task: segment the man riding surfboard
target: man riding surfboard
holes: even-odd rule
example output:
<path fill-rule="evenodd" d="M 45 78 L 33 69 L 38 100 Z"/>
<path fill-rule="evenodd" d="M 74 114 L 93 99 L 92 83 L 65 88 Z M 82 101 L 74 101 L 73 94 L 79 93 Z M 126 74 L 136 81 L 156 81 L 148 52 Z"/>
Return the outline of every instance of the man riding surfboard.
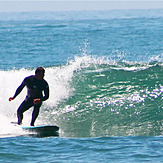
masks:
<path fill-rule="evenodd" d="M 47 100 L 49 97 L 49 88 L 48 84 L 44 79 L 45 70 L 41 67 L 38 67 L 35 72 L 35 75 L 31 75 L 31 76 L 25 78 L 22 83 L 17 89 L 14 96 L 9 98 L 9 101 L 11 101 L 15 99 L 17 95 L 21 92 L 24 87 L 27 86 L 27 95 L 24 101 L 22 102 L 17 111 L 18 123 L 19 126 L 22 122 L 23 118 L 23 113 L 33 106 L 34 106 L 34 109 L 32 115 L 32 119 L 30 125 L 33 126 L 34 126 L 35 121 L 38 116 L 40 107 L 41 107 L 43 101 Z M 44 96 L 43 94 L 44 92 Z"/>

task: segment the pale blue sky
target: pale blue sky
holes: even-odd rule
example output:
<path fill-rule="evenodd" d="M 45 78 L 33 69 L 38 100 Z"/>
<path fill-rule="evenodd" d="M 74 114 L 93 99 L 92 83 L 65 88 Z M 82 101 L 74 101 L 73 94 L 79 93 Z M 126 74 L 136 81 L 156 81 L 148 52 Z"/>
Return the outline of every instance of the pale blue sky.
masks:
<path fill-rule="evenodd" d="M 53 0 L 49 1 L 42 1 L 36 0 L 34 1 L 30 0 L 26 0 L 16 1 L 12 0 L 8 1 L 4 1 L 0 0 L 0 12 L 13 12 L 32 11 L 69 11 L 92 10 L 101 10 L 120 9 L 157 9 L 162 8 L 163 10 L 163 0 L 161 1 L 150 1 L 144 0 L 140 1 L 136 0 L 134 1 L 130 0 L 126 1 L 125 0 L 113 1 L 109 0 L 103 1 L 95 1 L 91 0 L 87 1 L 86 0 L 80 1 L 79 0 L 73 1 L 68 0 L 60 1 Z"/>

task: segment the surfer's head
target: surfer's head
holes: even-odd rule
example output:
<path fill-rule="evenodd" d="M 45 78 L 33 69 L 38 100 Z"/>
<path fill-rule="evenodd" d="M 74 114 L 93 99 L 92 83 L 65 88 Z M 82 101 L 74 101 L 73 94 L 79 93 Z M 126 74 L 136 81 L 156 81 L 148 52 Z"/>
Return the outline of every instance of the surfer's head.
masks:
<path fill-rule="evenodd" d="M 44 78 L 45 71 L 43 67 L 38 67 L 35 72 L 35 74 L 36 78 L 40 80 Z"/>

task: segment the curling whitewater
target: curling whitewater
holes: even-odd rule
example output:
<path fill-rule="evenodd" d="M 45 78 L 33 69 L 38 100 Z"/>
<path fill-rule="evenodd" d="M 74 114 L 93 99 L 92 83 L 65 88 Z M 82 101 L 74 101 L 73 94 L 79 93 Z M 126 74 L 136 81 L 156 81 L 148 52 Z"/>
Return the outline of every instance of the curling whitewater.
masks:
<path fill-rule="evenodd" d="M 45 79 L 49 82 L 50 88 L 50 99 L 44 103 L 37 121 L 36 120 L 36 125 L 41 125 L 54 124 L 60 126 L 60 137 L 94 137 L 117 136 L 127 136 L 131 135 L 148 136 L 158 136 L 163 134 L 162 119 L 163 114 L 162 109 L 163 75 L 162 62 L 148 62 L 144 63 L 138 62 L 128 62 L 124 61 L 118 62 L 107 60 L 101 57 L 97 58 L 89 56 L 85 56 L 81 57 L 77 57 L 73 60 L 70 60 L 67 64 L 60 66 L 47 67 Z M 2 77 L 0 81 L 2 88 L 3 97 L 2 108 L 0 113 L 3 124 L 1 131 L 0 136 L 8 135 L 13 136 L 21 134 L 20 131 L 16 131 L 12 128 L 5 133 L 5 128 L 10 126 L 9 121 L 16 121 L 16 111 L 19 104 L 24 98 L 26 92 L 24 91 L 12 104 L 8 102 L 8 98 L 15 92 L 15 88 L 19 85 L 23 78 L 34 73 L 34 69 L 21 69 L 19 70 L 12 70 L 0 71 Z M 28 125 L 31 117 L 31 109 L 25 113 L 24 119 L 23 121 L 24 125 Z"/>

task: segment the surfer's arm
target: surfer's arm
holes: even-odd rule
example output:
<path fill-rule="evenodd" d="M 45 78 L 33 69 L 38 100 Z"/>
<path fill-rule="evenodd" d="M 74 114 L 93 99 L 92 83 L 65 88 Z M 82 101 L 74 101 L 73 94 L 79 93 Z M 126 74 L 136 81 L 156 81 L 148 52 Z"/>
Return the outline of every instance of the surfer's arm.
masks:
<path fill-rule="evenodd" d="M 22 83 L 17 89 L 14 96 L 9 98 L 9 101 L 14 100 L 16 96 L 20 93 L 25 86 L 26 85 L 25 82 L 26 84 L 25 79 Z"/>
<path fill-rule="evenodd" d="M 44 96 L 39 99 L 42 101 L 44 101 L 48 99 L 49 97 L 49 87 L 47 83 L 46 86 L 44 90 Z"/>
<path fill-rule="evenodd" d="M 49 87 L 47 87 L 44 91 L 44 96 L 40 98 L 34 99 L 33 103 L 34 101 L 34 104 L 38 104 L 42 102 L 40 101 L 44 101 L 48 99 L 49 97 Z"/>
<path fill-rule="evenodd" d="M 15 93 L 14 98 L 20 93 L 25 86 L 25 84 L 23 82 L 17 89 Z"/>

